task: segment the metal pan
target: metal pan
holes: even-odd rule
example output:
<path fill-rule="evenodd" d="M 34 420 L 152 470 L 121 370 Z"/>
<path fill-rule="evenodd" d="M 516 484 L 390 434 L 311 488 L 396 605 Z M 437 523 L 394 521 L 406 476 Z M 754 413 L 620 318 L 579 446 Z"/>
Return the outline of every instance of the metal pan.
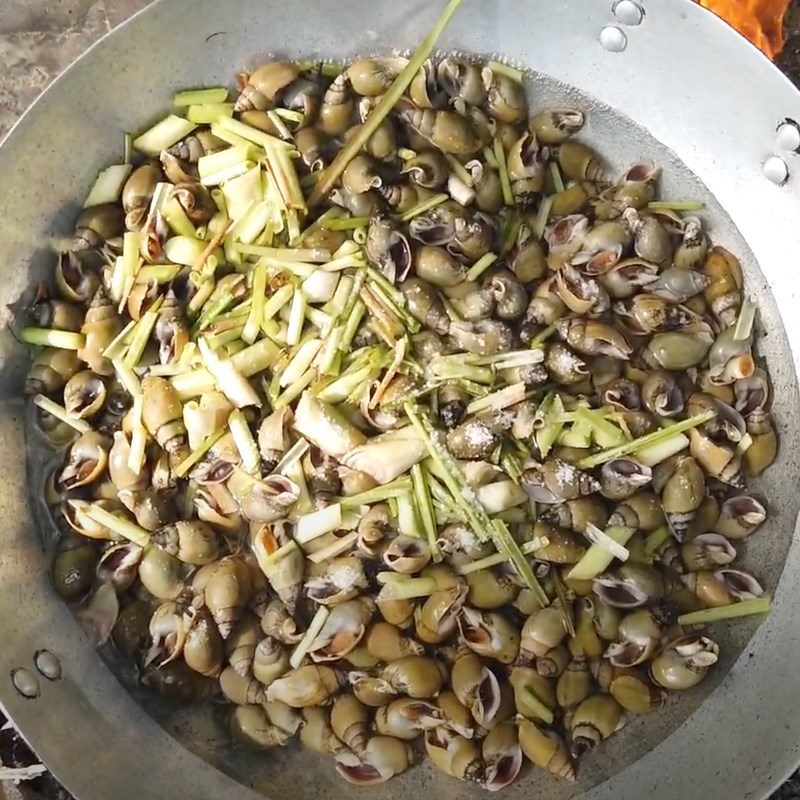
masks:
<path fill-rule="evenodd" d="M 800 671 L 795 667 L 800 635 L 793 604 L 800 591 L 800 542 L 794 534 L 800 500 L 800 439 L 796 349 L 799 353 L 800 160 L 776 139 L 776 128 L 788 117 L 800 118 L 800 95 L 758 51 L 690 0 L 641 0 L 645 13 L 642 20 L 629 0 L 612 7 L 612 0 L 468 0 L 444 34 L 442 48 L 503 55 L 533 71 L 533 104 L 567 99 L 590 112 L 587 136 L 620 167 L 644 156 L 660 163 L 666 172 L 665 196 L 706 200 L 715 239 L 743 256 L 748 285 L 759 301 L 762 334 L 759 344 L 775 382 L 775 412 L 781 435 L 780 458 L 761 484 L 771 500 L 771 520 L 750 548 L 749 561 L 776 596 L 769 618 L 733 623 L 721 635 L 725 658 L 712 681 L 653 716 L 639 720 L 588 757 L 574 786 L 534 773 L 506 792 L 509 800 L 546 791 L 550 798 L 762 798 L 796 764 L 800 729 Z M 24 355 L 8 336 L 0 344 L 0 515 L 0 702 L 49 767 L 80 800 L 246 799 L 265 794 L 276 799 L 344 798 L 353 791 L 335 778 L 330 762 L 289 748 L 274 754 L 251 754 L 229 748 L 208 710 L 188 713 L 143 704 L 126 692 L 48 584 L 48 531 L 37 531 L 28 496 L 41 482 L 40 469 L 26 474 L 24 415 L 20 392 Z M 270 0 L 160 0 L 104 39 L 60 78 L 15 128 L 0 151 L 0 306 L 12 303 L 52 266 L 48 238 L 67 232 L 97 168 L 118 158 L 122 132 L 155 118 L 178 87 L 229 82 L 232 73 L 270 52 L 304 58 L 341 57 L 412 47 L 434 19 L 438 4 L 423 0 L 323 0 L 288 4 Z M 439 777 L 423 766 L 381 788 L 385 800 L 421 793 L 438 798 L 477 796 L 480 790 Z M 60 660 L 61 678 L 53 681 L 36 671 L 35 656 L 44 647 Z M 38 680 L 38 697 L 28 700 L 14 687 L 13 671 L 19 685 Z M 774 179 L 785 165 L 789 178 L 780 185 L 764 175 L 764 164 Z"/>

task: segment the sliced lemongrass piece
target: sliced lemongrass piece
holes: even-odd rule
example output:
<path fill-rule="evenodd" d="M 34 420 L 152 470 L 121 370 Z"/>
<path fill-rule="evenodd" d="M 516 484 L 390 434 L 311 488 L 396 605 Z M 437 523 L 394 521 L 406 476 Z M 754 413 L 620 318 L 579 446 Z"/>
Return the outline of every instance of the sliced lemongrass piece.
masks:
<path fill-rule="evenodd" d="M 709 608 L 680 615 L 677 620 L 678 624 L 682 626 L 704 625 L 726 620 L 739 618 L 752 615 L 768 613 L 771 608 L 770 597 L 760 597 L 741 601 L 731 604 Z"/>
<path fill-rule="evenodd" d="M 277 114 L 275 110 L 269 110 L 265 113 L 279 134 L 280 138 L 287 140 L 291 140 L 292 136 L 291 132 L 279 114 Z"/>
<path fill-rule="evenodd" d="M 36 394 L 33 399 L 34 404 L 50 415 L 60 420 L 81 434 L 90 432 L 92 429 L 88 422 L 83 419 L 75 418 L 69 415 L 65 408 L 42 394 Z"/>
<path fill-rule="evenodd" d="M 193 327 L 192 333 L 196 334 L 204 330 L 224 312 L 226 311 L 233 302 L 233 296 L 229 291 L 224 291 L 212 302 L 207 302 L 204 306 L 201 313 Z"/>
<path fill-rule="evenodd" d="M 448 357 L 436 356 L 430 361 L 430 368 L 436 378 L 443 379 L 463 378 L 477 383 L 490 385 L 494 383 L 495 375 L 494 370 L 490 368 L 467 364 L 463 359 L 452 359 Z"/>
<path fill-rule="evenodd" d="M 646 538 L 643 545 L 646 552 L 652 554 L 656 553 L 672 536 L 669 526 L 663 526 L 652 533 Z"/>
<path fill-rule="evenodd" d="M 305 198 L 302 191 L 294 164 L 285 146 L 277 146 L 271 141 L 265 144 L 266 156 L 266 164 L 288 211 L 305 212 L 306 208 Z M 289 229 L 289 241 L 294 240 L 299 234 L 299 228 L 295 231 Z M 287 217 L 287 224 L 291 221 Z"/>
<path fill-rule="evenodd" d="M 578 563 L 574 565 L 567 575 L 567 578 L 577 580 L 586 580 L 593 579 L 608 568 L 615 556 L 606 546 L 597 543 L 593 543 Z M 635 528 L 624 526 L 609 526 L 603 533 L 619 545 L 625 545 L 635 532 Z"/>
<path fill-rule="evenodd" d="M 131 319 L 127 324 L 103 351 L 103 356 L 110 360 L 114 359 L 121 355 L 125 351 L 130 335 L 137 323 Z"/>
<path fill-rule="evenodd" d="M 342 507 L 340 503 L 334 503 L 326 507 L 301 517 L 297 520 L 294 538 L 299 544 L 305 544 L 325 534 L 339 529 L 342 524 Z"/>
<path fill-rule="evenodd" d="M 577 466 L 582 469 L 590 469 L 610 461 L 638 451 L 642 449 L 665 441 L 674 435 L 698 426 L 712 419 L 717 413 L 713 410 L 709 410 L 645 435 L 621 445 L 607 449 L 593 455 L 585 457 L 578 462 Z"/>
<path fill-rule="evenodd" d="M 408 491 L 411 487 L 411 480 L 407 477 L 401 477 L 387 484 L 353 495 L 340 497 L 338 500 L 343 509 L 350 509 L 385 501 L 390 497 L 397 497 Z"/>
<path fill-rule="evenodd" d="M 498 170 L 498 163 L 492 146 L 486 146 L 483 150 L 483 155 L 487 165 L 493 169 Z"/>
<path fill-rule="evenodd" d="M 264 305 L 262 319 L 262 323 L 271 320 L 292 298 L 296 288 L 291 284 L 286 284 L 276 290 L 272 296 L 267 299 Z"/>
<path fill-rule="evenodd" d="M 315 564 L 324 563 L 345 553 L 352 549 L 355 545 L 358 539 L 358 534 L 355 530 L 335 540 L 332 544 L 312 554 L 307 555 L 307 560 Z"/>
<path fill-rule="evenodd" d="M 258 336 L 261 330 L 261 324 L 264 317 L 264 309 L 266 302 L 267 270 L 263 264 L 257 264 L 253 273 L 252 295 L 253 299 L 241 339 L 251 345 Z"/>
<path fill-rule="evenodd" d="M 366 227 L 370 221 L 370 217 L 332 217 L 323 221 L 321 225 L 324 229 L 334 231 L 341 231 L 350 230 L 361 227 Z"/>
<path fill-rule="evenodd" d="M 132 164 L 111 165 L 100 171 L 84 203 L 84 208 L 105 203 L 115 203 L 119 201 L 123 187 L 132 170 Z"/>
<path fill-rule="evenodd" d="M 599 446 L 606 448 L 620 445 L 626 443 L 626 438 L 624 434 L 620 429 L 607 419 L 603 417 L 602 413 L 596 409 L 591 409 L 580 405 L 575 411 L 576 419 L 583 421 L 592 428 L 595 440 Z"/>
<path fill-rule="evenodd" d="M 416 49 L 406 65 L 372 111 L 367 119 L 339 152 L 332 164 L 325 169 L 322 178 L 313 191 L 309 203 L 312 208 L 327 196 L 338 180 L 351 160 L 357 155 L 380 126 L 410 85 L 423 63 L 430 55 L 439 36 L 463 0 L 450 0 L 443 13 Z"/>
<path fill-rule="evenodd" d="M 453 172 L 460 181 L 467 187 L 473 187 L 473 179 L 471 173 L 466 168 L 453 154 L 445 153 L 445 157 L 449 164 Z"/>
<path fill-rule="evenodd" d="M 497 412 L 514 405 L 525 399 L 526 391 L 526 385 L 522 382 L 518 382 L 499 390 L 472 401 L 468 405 L 465 412 L 469 415 L 481 413 L 485 411 L 492 411 Z"/>
<path fill-rule="evenodd" d="M 547 341 L 557 329 L 557 325 L 554 323 L 547 326 L 539 332 L 532 338 L 529 346 L 533 349 L 536 348 L 541 348 L 545 341 Z"/>
<path fill-rule="evenodd" d="M 253 405 L 260 406 L 261 402 L 258 396 L 243 374 L 238 370 L 230 358 L 220 358 L 210 347 L 203 337 L 198 342 L 200 353 L 206 368 L 213 377 L 220 391 L 238 408 Z"/>
<path fill-rule="evenodd" d="M 129 453 L 127 461 L 127 467 L 135 473 L 133 474 L 139 475 L 146 459 L 146 454 L 147 434 L 142 420 L 143 398 L 141 394 L 134 397 L 131 414 L 131 430 L 132 430 Z"/>
<path fill-rule="evenodd" d="M 304 375 L 277 397 L 273 405 L 276 410 L 286 406 L 294 402 L 311 384 L 315 378 L 315 374 L 313 370 L 308 370 Z"/>
<path fill-rule="evenodd" d="M 287 340 L 287 344 L 292 345 L 298 344 L 301 338 L 303 326 L 305 321 L 305 314 L 307 305 L 307 301 L 304 294 L 300 291 L 295 291 L 292 297 L 288 323 Z"/>
<path fill-rule="evenodd" d="M 489 60 L 487 66 L 494 74 L 503 75 L 518 83 L 522 83 L 524 77 L 522 71 L 507 64 L 494 60 Z"/>
<path fill-rule="evenodd" d="M 647 466 L 652 467 L 673 456 L 689 447 L 690 441 L 688 437 L 682 433 L 676 433 L 665 440 L 649 446 L 637 450 L 634 454 L 639 461 Z"/>
<path fill-rule="evenodd" d="M 161 209 L 164 219 L 175 234 L 197 238 L 197 230 L 187 215 L 177 198 L 173 195 L 164 203 Z"/>
<path fill-rule="evenodd" d="M 376 597 L 377 602 L 411 599 L 430 596 L 437 590 L 438 586 L 434 578 L 424 577 L 408 578 L 400 580 L 386 582 Z"/>
<path fill-rule="evenodd" d="M 340 274 L 336 272 L 327 272 L 321 269 L 317 269 L 309 277 L 305 279 L 301 285 L 301 289 L 306 296 L 309 303 L 327 303 L 333 296 L 340 278 Z"/>
<path fill-rule="evenodd" d="M 470 283 L 474 281 L 496 262 L 498 257 L 495 253 L 490 252 L 485 254 L 473 264 L 466 274 L 466 281 Z"/>
<path fill-rule="evenodd" d="M 197 171 L 201 180 L 228 168 L 245 162 L 255 160 L 256 151 L 251 144 L 246 146 L 235 146 L 216 151 L 200 157 L 197 162 Z"/>
<path fill-rule="evenodd" d="M 547 224 L 553 203 L 553 196 L 547 196 L 542 198 L 534 221 L 531 229 L 533 234 L 536 239 L 541 239 L 544 235 Z"/>
<path fill-rule="evenodd" d="M 509 177 L 505 153 L 502 142 L 498 136 L 494 141 L 493 146 L 493 150 L 498 169 L 504 203 L 508 206 L 515 206 L 514 198 Z"/>
<path fill-rule="evenodd" d="M 289 248 L 271 247 L 252 244 L 241 244 L 237 247 L 243 254 L 269 257 L 287 262 L 298 262 L 321 263 L 330 260 L 331 254 L 329 250 L 318 248 L 299 248 L 295 249 Z"/>
<path fill-rule="evenodd" d="M 19 336 L 20 340 L 30 345 L 47 346 L 70 350 L 79 350 L 85 345 L 85 338 L 82 334 L 64 330 L 33 327 L 26 327 L 21 329 Z"/>
<path fill-rule="evenodd" d="M 221 169 L 202 178 L 200 182 L 205 186 L 224 186 L 236 179 L 258 168 L 256 162 L 249 160 L 242 160 Z"/>
<path fill-rule="evenodd" d="M 298 545 L 294 540 L 290 540 L 285 544 L 273 551 L 272 553 L 263 555 L 259 561 L 259 565 L 269 566 L 277 563 L 290 553 L 299 549 Z"/>
<path fill-rule="evenodd" d="M 383 586 L 389 583 L 392 583 L 409 579 L 409 576 L 405 574 L 389 571 L 382 571 L 377 573 L 376 580 L 379 585 Z"/>
<path fill-rule="evenodd" d="M 705 208 L 705 203 L 702 201 L 655 201 L 649 203 L 647 207 L 648 211 L 665 211 L 688 212 L 694 212 L 699 211 Z"/>
<path fill-rule="evenodd" d="M 526 554 L 534 554 L 539 550 L 549 545 L 550 539 L 545 536 L 537 536 L 521 545 L 521 550 Z"/>
<path fill-rule="evenodd" d="M 397 524 L 399 532 L 404 535 L 420 539 L 427 538 L 421 523 L 415 503 L 413 491 L 410 489 L 395 498 L 397 505 Z"/>
<path fill-rule="evenodd" d="M 496 515 L 527 502 L 529 496 L 514 481 L 510 480 L 498 480 L 481 486 L 476 489 L 477 498 L 489 514 Z"/>
<path fill-rule="evenodd" d="M 533 572 L 530 563 L 502 520 L 496 519 L 493 522 L 494 535 L 492 536 L 497 551 L 508 555 L 520 577 L 542 605 L 546 605 L 549 601 L 548 596 Z"/>
<path fill-rule="evenodd" d="M 507 562 L 509 558 L 508 554 L 502 553 L 495 553 L 479 560 L 459 565 L 456 568 L 456 572 L 461 575 L 466 575 L 496 566 L 503 563 Z"/>
<path fill-rule="evenodd" d="M 165 242 L 164 247 L 164 252 L 169 261 L 186 266 L 193 266 L 198 259 L 202 256 L 207 246 L 205 241 L 193 237 L 182 235 L 178 235 L 172 237 Z"/>
<path fill-rule="evenodd" d="M 193 451 L 180 462 L 173 470 L 175 475 L 180 478 L 185 477 L 188 473 L 205 455 L 216 442 L 223 436 L 226 431 L 226 427 L 223 427 L 205 437 L 203 441 L 196 450 Z"/>
<path fill-rule="evenodd" d="M 734 341 L 743 341 L 751 338 L 757 307 L 754 301 L 750 297 L 745 297 L 738 315 L 733 334 Z"/>
<path fill-rule="evenodd" d="M 399 216 L 400 222 L 408 222 L 416 217 L 421 215 L 451 199 L 449 195 L 445 193 L 440 193 L 419 202 Z"/>
<path fill-rule="evenodd" d="M 133 137 L 131 133 L 125 132 L 123 135 L 123 164 L 130 165 L 132 161 L 133 151 Z"/>
<path fill-rule="evenodd" d="M 147 156 L 156 158 L 162 151 L 167 149 L 192 132 L 197 126 L 196 124 L 176 115 L 171 114 L 133 140 L 132 147 Z"/>
<path fill-rule="evenodd" d="M 123 358 L 123 362 L 127 367 L 135 368 L 138 364 L 146 347 L 153 329 L 157 321 L 160 308 L 163 302 L 163 296 L 158 296 L 149 309 L 143 314 L 137 323 L 135 329 L 131 335 L 128 350 Z"/>
<path fill-rule="evenodd" d="M 213 135 L 232 146 L 244 146 L 242 147 L 252 146 L 254 143 L 221 127 L 219 121 L 212 122 L 210 128 Z M 230 119 L 228 117 L 219 119 Z"/>
<path fill-rule="evenodd" d="M 555 161 L 551 161 L 549 165 L 551 178 L 555 192 L 560 193 L 564 191 L 565 187 L 559 166 Z"/>
<path fill-rule="evenodd" d="M 83 513 L 92 520 L 141 547 L 147 546 L 150 540 L 150 533 L 142 527 L 131 521 L 108 511 L 95 503 L 88 503 L 85 508 Z"/>
<path fill-rule="evenodd" d="M 533 691 L 526 686 L 522 686 L 520 691 L 524 694 L 524 700 L 527 710 L 534 714 L 547 725 L 553 724 L 554 719 L 554 715 L 552 710 L 547 706 L 535 695 Z"/>
<path fill-rule="evenodd" d="M 301 641 L 297 644 L 290 657 L 289 661 L 292 668 L 297 669 L 302 663 L 307 653 L 314 641 L 321 631 L 330 613 L 329 609 L 324 606 L 320 606 L 311 621 Z"/>
<path fill-rule="evenodd" d="M 141 394 L 141 385 L 138 377 L 132 368 L 125 364 L 123 360 L 119 358 L 114 358 L 111 362 L 120 383 L 133 398 Z"/>
<path fill-rule="evenodd" d="M 302 112 L 279 107 L 274 109 L 274 113 L 279 117 L 294 123 L 301 124 L 305 121 L 305 116 Z"/>
<path fill-rule="evenodd" d="M 260 146 L 265 149 L 269 144 L 284 149 L 293 149 L 292 143 L 283 141 L 279 138 L 266 133 L 258 129 L 244 123 L 236 119 L 224 117 L 226 118 L 220 118 L 217 124 L 221 131 L 225 131 Z"/>
<path fill-rule="evenodd" d="M 423 529 L 427 539 L 432 558 L 435 563 L 441 561 L 443 557 L 438 542 L 438 536 L 435 517 L 426 479 L 426 471 L 422 464 L 417 463 L 411 467 L 411 480 L 417 508 Z"/>
<path fill-rule="evenodd" d="M 356 299 L 356 301 L 349 313 L 346 320 L 344 331 L 340 345 L 340 351 L 347 352 L 350 348 L 351 344 L 366 311 L 366 306 L 360 299 Z"/>
<path fill-rule="evenodd" d="M 231 117 L 234 111 L 234 107 L 233 103 L 209 103 L 205 104 L 196 104 L 188 107 L 186 114 L 187 119 L 192 122 L 202 125 L 210 124 L 216 122 L 223 117 Z"/>
<path fill-rule="evenodd" d="M 614 538 L 608 535 L 598 527 L 591 522 L 587 522 L 584 532 L 584 536 L 594 545 L 597 545 L 607 551 L 614 558 L 623 562 L 627 561 L 630 556 L 630 551 Z"/>
<path fill-rule="evenodd" d="M 243 412 L 237 408 L 230 413 L 228 420 L 228 426 L 235 444 L 242 459 L 242 465 L 245 471 L 251 474 L 256 473 L 260 466 L 261 462 L 260 454 Z"/>
<path fill-rule="evenodd" d="M 301 438 L 286 452 L 276 465 L 273 471 L 274 474 L 283 474 L 288 476 L 287 471 L 292 469 L 295 464 L 302 458 L 309 449 L 310 445 L 308 441 Z"/>
<path fill-rule="evenodd" d="M 228 89 L 219 85 L 218 87 L 207 87 L 196 89 L 183 90 L 176 92 L 173 96 L 173 104 L 177 106 L 186 106 L 212 104 L 225 102 L 228 97 Z"/>
<path fill-rule="evenodd" d="M 318 339 L 311 339 L 302 343 L 292 359 L 288 363 L 281 376 L 279 384 L 283 389 L 293 384 L 302 378 L 310 367 L 317 355 L 323 344 L 322 340 Z"/>

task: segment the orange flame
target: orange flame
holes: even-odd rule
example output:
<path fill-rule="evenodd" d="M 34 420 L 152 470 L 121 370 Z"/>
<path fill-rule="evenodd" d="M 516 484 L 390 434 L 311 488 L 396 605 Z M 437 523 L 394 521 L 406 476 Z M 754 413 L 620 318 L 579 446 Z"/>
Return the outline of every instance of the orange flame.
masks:
<path fill-rule="evenodd" d="M 714 12 L 745 36 L 772 60 L 782 51 L 784 44 L 783 19 L 792 0 L 698 0 L 699 4 Z"/>

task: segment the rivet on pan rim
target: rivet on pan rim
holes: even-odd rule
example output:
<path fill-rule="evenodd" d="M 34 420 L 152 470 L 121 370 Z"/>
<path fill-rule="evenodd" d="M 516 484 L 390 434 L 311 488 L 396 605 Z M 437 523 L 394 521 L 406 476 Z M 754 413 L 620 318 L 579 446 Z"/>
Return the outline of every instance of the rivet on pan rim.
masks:
<path fill-rule="evenodd" d="M 60 679 L 62 675 L 62 668 L 59 659 L 49 650 L 44 649 L 38 651 L 35 655 L 34 662 L 37 669 L 47 680 L 55 681 Z"/>
<path fill-rule="evenodd" d="M 787 118 L 778 127 L 776 131 L 776 146 L 782 150 L 795 152 L 800 151 L 800 126 L 793 119 Z"/>
<path fill-rule="evenodd" d="M 23 668 L 16 668 L 10 673 L 12 684 L 19 694 L 26 698 L 32 699 L 37 697 L 40 693 L 40 687 L 39 682 L 35 675 L 27 669 Z"/>
<path fill-rule="evenodd" d="M 607 26 L 600 32 L 599 39 L 601 46 L 606 50 L 610 52 L 621 52 L 627 47 L 627 38 L 624 32 L 619 28 L 615 26 Z"/>
<path fill-rule="evenodd" d="M 781 185 L 787 181 L 789 176 L 788 166 L 783 158 L 779 156 L 772 156 L 764 162 L 763 169 L 764 175 L 771 181 L 777 185 Z"/>
<path fill-rule="evenodd" d="M 624 25 L 631 26 L 638 26 L 643 20 L 645 14 L 643 7 L 633 0 L 617 0 L 612 7 L 612 11 L 619 22 Z"/>

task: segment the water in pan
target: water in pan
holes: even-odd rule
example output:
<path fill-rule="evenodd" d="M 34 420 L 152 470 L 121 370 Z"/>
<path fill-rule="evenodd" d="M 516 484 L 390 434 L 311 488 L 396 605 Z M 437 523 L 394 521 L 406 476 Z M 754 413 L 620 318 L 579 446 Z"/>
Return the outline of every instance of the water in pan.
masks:
<path fill-rule="evenodd" d="M 748 293 L 757 299 L 759 310 L 758 352 L 767 364 L 775 389 L 774 415 L 781 443 L 780 459 L 754 487 L 769 499 L 769 519 L 756 536 L 745 544 L 745 562 L 770 593 L 780 578 L 800 500 L 794 488 L 800 484 L 800 435 L 789 428 L 790 409 L 797 406 L 797 385 L 788 346 L 774 301 L 749 249 L 726 214 L 697 177 L 686 168 L 677 155 L 660 144 L 630 118 L 545 75 L 536 73 L 529 79 L 529 99 L 533 109 L 549 106 L 573 106 L 587 111 L 588 123 L 579 138 L 598 149 L 615 174 L 636 161 L 651 160 L 662 166 L 661 195 L 664 199 L 704 200 L 706 208 L 701 214 L 715 242 L 727 247 L 742 259 Z M 101 654 L 124 686 L 164 728 L 190 750 L 241 782 L 277 800 L 330 800 L 351 795 L 354 790 L 334 774 L 332 758 L 318 756 L 294 745 L 266 753 L 249 751 L 231 744 L 212 704 L 175 711 L 137 684 L 133 669 L 109 646 L 101 649 Z M 517 783 L 503 792 L 510 800 L 546 790 L 549 800 L 567 800 L 625 768 L 672 733 L 722 680 L 737 680 L 730 668 L 746 647 L 759 622 L 756 617 L 718 626 L 715 633 L 721 647 L 721 660 L 698 689 L 670 697 L 664 709 L 645 717 L 629 716 L 626 728 L 582 759 L 576 784 L 559 780 L 539 770 L 527 770 Z M 423 791 L 442 800 L 483 795 L 481 790 L 445 777 L 429 764 L 416 768 L 380 787 L 385 800 L 402 800 L 412 791 Z M 36 512 L 45 541 L 52 545 L 54 532 L 41 500 L 42 463 L 52 461 L 53 454 L 36 447 L 29 450 L 28 475 Z M 29 428 L 29 443 L 40 438 Z"/>

